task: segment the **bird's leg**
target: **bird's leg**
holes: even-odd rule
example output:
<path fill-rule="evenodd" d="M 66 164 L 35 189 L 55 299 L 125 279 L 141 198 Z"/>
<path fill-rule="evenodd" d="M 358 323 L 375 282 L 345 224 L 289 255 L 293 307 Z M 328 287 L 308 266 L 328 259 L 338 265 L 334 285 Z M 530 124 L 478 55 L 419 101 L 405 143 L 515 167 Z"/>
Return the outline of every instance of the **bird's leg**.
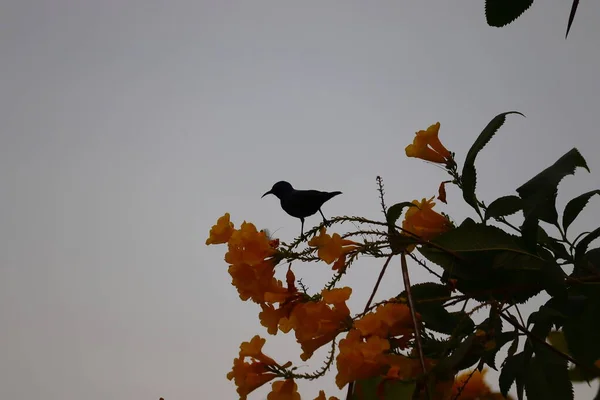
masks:
<path fill-rule="evenodd" d="M 304 240 L 303 228 L 304 224 L 304 218 L 300 218 L 301 222 L 301 240 Z"/>
<path fill-rule="evenodd" d="M 319 211 L 323 218 L 323 222 L 325 226 L 329 226 L 330 225 L 330 221 L 327 220 L 321 210 L 320 208 Z"/>

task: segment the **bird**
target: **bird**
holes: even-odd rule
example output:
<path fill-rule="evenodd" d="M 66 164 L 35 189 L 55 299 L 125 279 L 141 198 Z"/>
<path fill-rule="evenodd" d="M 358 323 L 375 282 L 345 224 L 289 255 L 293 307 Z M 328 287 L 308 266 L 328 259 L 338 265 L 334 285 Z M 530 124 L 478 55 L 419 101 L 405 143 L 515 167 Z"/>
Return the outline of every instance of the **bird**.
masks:
<path fill-rule="evenodd" d="M 314 214 L 319 211 L 325 224 L 329 223 L 321 210 L 322 205 L 333 197 L 343 193 L 341 191 L 327 192 L 312 190 L 296 190 L 289 182 L 283 181 L 279 181 L 273 185 L 271 189 L 262 195 L 261 199 L 270 194 L 275 195 L 280 201 L 282 209 L 288 214 L 301 220 L 301 238 L 304 239 L 303 227 L 305 218 Z"/>

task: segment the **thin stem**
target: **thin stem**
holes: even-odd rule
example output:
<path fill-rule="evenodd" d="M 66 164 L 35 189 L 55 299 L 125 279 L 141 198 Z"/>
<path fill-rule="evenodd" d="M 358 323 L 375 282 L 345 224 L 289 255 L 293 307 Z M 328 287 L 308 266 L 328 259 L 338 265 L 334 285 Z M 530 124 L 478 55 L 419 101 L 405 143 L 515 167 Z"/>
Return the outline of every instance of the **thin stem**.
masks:
<path fill-rule="evenodd" d="M 363 314 L 368 311 L 371 304 L 381 282 L 387 268 L 390 262 L 393 257 L 393 254 L 389 255 L 384 264 L 371 294 L 366 304 L 364 309 Z M 352 395 L 354 386 L 354 382 L 349 382 L 348 387 L 346 399 L 350 400 Z"/>
<path fill-rule="evenodd" d="M 409 255 L 413 260 L 426 269 L 426 270 L 440 279 L 442 278 L 442 276 L 434 271 L 425 264 L 425 262 L 417 258 L 414 254 L 410 253 L 409 254 Z"/>
<path fill-rule="evenodd" d="M 364 312 L 366 313 L 370 306 L 381 282 L 387 268 L 393 256 L 394 255 L 389 255 L 384 264 L 371 294 L 366 304 Z"/>
<path fill-rule="evenodd" d="M 417 320 L 416 315 L 413 299 L 411 291 L 410 281 L 406 259 L 406 253 L 402 251 L 401 258 L 402 273 L 410 311 L 411 313 L 411 317 L 415 334 L 416 345 L 421 365 L 423 372 L 423 374 L 427 374 L 427 369 L 425 364 L 425 360 L 422 345 L 420 331 L 420 326 Z M 431 399 L 428 386 L 426 382 L 425 387 L 425 392 L 428 399 Z"/>

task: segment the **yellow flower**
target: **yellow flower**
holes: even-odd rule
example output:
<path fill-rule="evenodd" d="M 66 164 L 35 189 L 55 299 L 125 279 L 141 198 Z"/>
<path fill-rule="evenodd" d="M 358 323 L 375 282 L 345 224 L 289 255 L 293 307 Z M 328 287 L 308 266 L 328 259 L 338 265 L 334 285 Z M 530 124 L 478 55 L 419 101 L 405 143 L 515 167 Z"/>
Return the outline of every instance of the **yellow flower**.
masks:
<path fill-rule="evenodd" d="M 276 365 L 276 362 L 271 358 L 267 356 L 262 353 L 262 348 L 267 340 L 257 335 L 255 335 L 250 342 L 243 342 L 240 346 L 240 350 L 239 357 L 250 357 L 255 359 L 261 362 L 266 365 Z"/>
<path fill-rule="evenodd" d="M 277 377 L 277 375 L 269 370 L 268 366 L 278 366 L 278 364 L 271 358 L 263 354 L 262 350 L 265 340 L 257 335 L 252 338 L 250 342 L 243 342 L 240 346 L 239 358 L 234 359 L 233 369 L 227 374 L 227 378 L 234 381 L 241 400 L 245 400 L 248 394 L 257 388 Z M 246 357 L 250 358 L 251 362 L 244 361 Z M 281 367 L 290 366 L 288 364 Z"/>
<path fill-rule="evenodd" d="M 215 244 L 227 243 L 231 236 L 234 231 L 234 225 L 230 221 L 230 214 L 226 212 L 223 216 L 218 219 L 217 224 L 212 227 L 209 234 L 209 238 L 205 241 L 206 245 Z"/>
<path fill-rule="evenodd" d="M 423 198 L 421 202 L 414 200 L 411 202 L 417 206 L 415 207 L 410 207 L 407 211 L 402 225 L 402 229 L 418 236 L 424 240 L 430 240 L 436 236 L 453 228 L 452 223 L 444 216 L 432 210 L 435 204 L 432 197 L 428 200 Z"/>
<path fill-rule="evenodd" d="M 235 230 L 231 235 L 228 241 L 228 251 L 225 256 L 225 261 L 230 264 L 246 264 L 253 266 L 261 263 L 267 258 L 275 254 L 277 250 L 272 247 L 269 239 L 264 231 L 258 232 L 254 224 L 245 222 L 241 226 L 239 230 Z"/>
<path fill-rule="evenodd" d="M 321 228 L 319 236 L 314 237 L 308 242 L 309 246 L 318 247 L 318 257 L 328 264 L 330 264 L 344 256 L 355 248 L 358 244 L 350 240 L 342 239 L 340 235 L 336 233 L 331 236 L 327 234 L 325 228 Z"/>
<path fill-rule="evenodd" d="M 248 394 L 259 387 L 273 379 L 278 375 L 268 371 L 263 363 L 259 362 L 255 362 L 249 363 L 244 361 L 242 357 L 234 359 L 232 371 L 227 374 L 227 378 L 234 381 L 237 388 L 237 392 L 241 400 L 246 400 Z"/>
<path fill-rule="evenodd" d="M 443 146 L 438 137 L 440 123 L 438 122 L 435 124 L 430 126 L 426 131 L 422 130 L 417 132 L 412 144 L 408 145 L 405 149 L 406 155 L 410 157 L 420 158 L 424 160 L 439 163 L 446 163 L 451 160 L 451 153 Z"/>
<path fill-rule="evenodd" d="M 490 386 L 486 383 L 484 379 L 488 369 L 485 369 L 479 373 L 478 369 L 473 372 L 469 371 L 463 373 L 456 377 L 452 390 L 453 398 L 460 400 L 496 399 L 500 400 L 505 398 L 499 393 L 492 392 Z M 507 399 L 511 399 L 510 395 Z M 456 397 L 460 393 L 460 396 Z"/>

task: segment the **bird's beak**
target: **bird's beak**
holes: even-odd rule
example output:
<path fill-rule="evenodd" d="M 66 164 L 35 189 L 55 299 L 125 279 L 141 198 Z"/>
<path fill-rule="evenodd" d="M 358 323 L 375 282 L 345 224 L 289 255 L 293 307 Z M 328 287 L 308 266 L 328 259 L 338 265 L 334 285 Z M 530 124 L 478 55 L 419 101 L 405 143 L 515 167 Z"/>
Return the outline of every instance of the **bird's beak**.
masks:
<path fill-rule="evenodd" d="M 261 198 L 264 198 L 266 195 L 271 194 L 272 194 L 272 191 L 270 190 L 268 191 L 261 196 Z"/>

